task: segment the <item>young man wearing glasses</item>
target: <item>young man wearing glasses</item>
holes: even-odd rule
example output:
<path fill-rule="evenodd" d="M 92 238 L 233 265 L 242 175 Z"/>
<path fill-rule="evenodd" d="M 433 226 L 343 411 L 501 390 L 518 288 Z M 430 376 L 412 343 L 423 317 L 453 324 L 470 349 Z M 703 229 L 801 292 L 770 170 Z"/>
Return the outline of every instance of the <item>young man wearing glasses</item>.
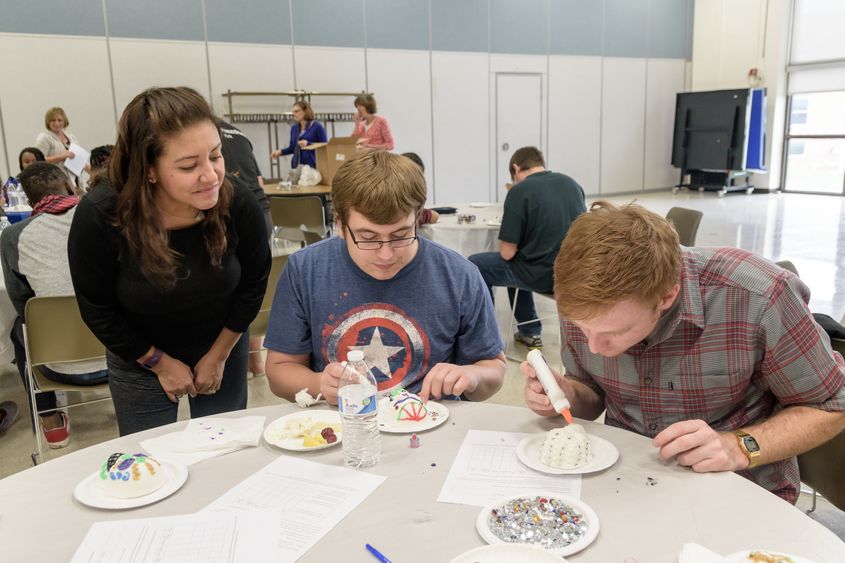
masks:
<path fill-rule="evenodd" d="M 343 369 L 340 363 L 350 350 L 362 349 L 382 391 L 400 386 L 427 398 L 484 400 L 500 389 L 505 371 L 503 348 L 490 295 L 477 268 L 456 253 L 416 235 L 416 219 L 426 200 L 425 180 L 415 164 L 402 156 L 379 151 L 361 152 L 341 166 L 333 180 L 332 194 L 339 235 L 292 254 L 278 283 L 265 342 L 268 351 L 267 374 L 272 392 L 293 401 L 296 393 L 306 387 L 311 395 L 322 394 L 330 404 L 337 404 L 337 385 Z"/>

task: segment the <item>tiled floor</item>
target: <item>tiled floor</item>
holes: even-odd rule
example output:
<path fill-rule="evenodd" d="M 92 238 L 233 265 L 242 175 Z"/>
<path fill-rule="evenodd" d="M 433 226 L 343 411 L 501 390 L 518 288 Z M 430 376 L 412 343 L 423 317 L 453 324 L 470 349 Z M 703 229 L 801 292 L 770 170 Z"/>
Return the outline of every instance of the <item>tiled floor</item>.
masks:
<path fill-rule="evenodd" d="M 720 199 L 715 193 L 682 192 L 662 192 L 636 195 L 636 202 L 664 216 L 673 205 L 701 210 L 704 214 L 698 233 L 697 246 L 733 246 L 752 251 L 772 260 L 791 260 L 797 267 L 802 278 L 812 291 L 811 309 L 840 319 L 845 311 L 845 219 L 845 198 L 791 194 L 730 194 Z M 0 439 L 0 477 L 31 467 L 32 436 L 26 418 L 26 398 L 15 368 L 11 365 L 0 368 L 0 399 L 16 401 L 23 411 L 18 420 Z M 71 444 L 66 448 L 49 452 L 48 459 L 117 436 L 111 404 L 104 402 L 71 411 Z M 517 362 L 509 362 L 506 382 L 503 388 L 491 401 L 504 404 L 522 404 L 522 384 Z M 845 539 L 845 514 L 824 502 L 817 511 L 817 518 Z M 250 380 L 249 407 L 260 406 L 283 401 L 269 393 L 265 377 Z M 555 323 L 546 322 L 544 326 L 545 355 L 552 360 L 560 355 Z M 501 291 L 496 307 L 502 331 L 507 329 L 508 308 L 505 294 Z M 538 298 L 538 310 L 542 316 L 554 314 L 553 302 Z M 607 198 L 616 203 L 633 201 L 634 196 Z M 525 349 L 517 346 L 513 352 L 524 355 Z M 799 506 L 809 506 L 803 494 Z M 183 407 L 180 418 L 188 416 Z"/>

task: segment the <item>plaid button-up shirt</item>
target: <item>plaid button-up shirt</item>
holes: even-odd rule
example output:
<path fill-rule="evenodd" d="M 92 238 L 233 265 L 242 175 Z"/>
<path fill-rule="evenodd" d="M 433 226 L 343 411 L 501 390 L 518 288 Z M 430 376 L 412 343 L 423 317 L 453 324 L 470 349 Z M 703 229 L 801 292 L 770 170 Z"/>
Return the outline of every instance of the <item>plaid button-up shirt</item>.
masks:
<path fill-rule="evenodd" d="M 605 398 L 606 423 L 652 437 L 675 422 L 700 418 L 719 431 L 731 431 L 758 423 L 789 405 L 811 406 L 828 411 L 845 411 L 845 364 L 841 356 L 832 352 L 828 337 L 813 319 L 807 306 L 810 291 L 797 277 L 767 261 L 742 250 L 684 248 L 679 298 L 660 320 L 649 338 L 615 358 L 590 353 L 586 337 L 574 324 L 561 320 L 562 360 L 568 376 L 585 384 Z M 794 504 L 800 487 L 797 459 L 792 458 L 738 472 Z"/>

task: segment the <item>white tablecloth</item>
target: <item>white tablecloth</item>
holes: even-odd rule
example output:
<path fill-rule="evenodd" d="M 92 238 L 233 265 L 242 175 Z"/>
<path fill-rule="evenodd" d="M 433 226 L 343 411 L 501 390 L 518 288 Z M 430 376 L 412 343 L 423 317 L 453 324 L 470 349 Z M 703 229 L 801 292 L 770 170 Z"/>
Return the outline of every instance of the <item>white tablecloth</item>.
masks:
<path fill-rule="evenodd" d="M 499 248 L 498 235 L 500 222 L 504 207 L 499 203 L 485 204 L 448 204 L 458 209 L 457 214 L 441 215 L 437 223 L 424 225 L 419 230 L 420 235 L 458 252 L 465 257 L 482 252 L 497 252 Z M 474 223 L 458 224 L 458 214 L 471 214 L 477 216 Z"/>
<path fill-rule="evenodd" d="M 653 563 L 676 563 L 683 543 L 696 542 L 724 556 L 750 547 L 800 555 L 818 563 L 845 561 L 845 545 L 834 534 L 785 501 L 734 473 L 700 474 L 673 464 L 661 463 L 648 438 L 605 425 L 584 422 L 587 431 L 612 442 L 620 451 L 620 459 L 607 470 L 583 476 L 581 498 L 599 515 L 601 531 L 593 544 L 569 559 L 574 563 L 599 563 L 633 561 Z M 559 422 L 538 416 L 525 408 L 481 403 L 449 402 L 450 416 L 444 425 L 420 434 L 420 448 L 409 449 L 409 435 L 382 434 L 382 460 L 368 472 L 388 477 L 382 485 L 301 559 L 302 563 L 336 561 L 368 563 L 375 561 L 362 545 L 369 541 L 396 562 L 444 561 L 484 543 L 475 530 L 479 507 L 436 502 L 437 497 L 468 429 L 544 433 Z M 133 510 L 109 511 L 86 507 L 73 500 L 72 491 L 79 481 L 95 472 L 112 452 L 136 452 L 139 441 L 185 428 L 185 421 L 82 449 L 0 480 L 0 561 L 68 561 L 93 522 L 191 513 L 199 510 L 282 454 L 331 465 L 342 465 L 341 447 L 302 453 L 283 451 L 265 444 L 191 465 L 188 481 L 177 493 L 155 504 Z M 292 405 L 278 405 L 230 413 L 225 416 L 265 415 L 268 423 L 299 408 Z M 61 533 L 34 533 L 45 528 L 45 515 L 61 525 Z"/>

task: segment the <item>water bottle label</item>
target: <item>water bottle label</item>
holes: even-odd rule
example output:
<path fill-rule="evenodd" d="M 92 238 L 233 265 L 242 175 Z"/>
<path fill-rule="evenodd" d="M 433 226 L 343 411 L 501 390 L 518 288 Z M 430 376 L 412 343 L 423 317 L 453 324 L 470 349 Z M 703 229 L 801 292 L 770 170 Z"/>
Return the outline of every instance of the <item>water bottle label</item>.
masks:
<path fill-rule="evenodd" d="M 377 407 L 377 400 L 375 395 L 356 396 L 353 394 L 345 394 L 341 393 L 339 397 L 339 411 L 343 413 L 352 414 L 368 414 L 376 411 Z"/>

